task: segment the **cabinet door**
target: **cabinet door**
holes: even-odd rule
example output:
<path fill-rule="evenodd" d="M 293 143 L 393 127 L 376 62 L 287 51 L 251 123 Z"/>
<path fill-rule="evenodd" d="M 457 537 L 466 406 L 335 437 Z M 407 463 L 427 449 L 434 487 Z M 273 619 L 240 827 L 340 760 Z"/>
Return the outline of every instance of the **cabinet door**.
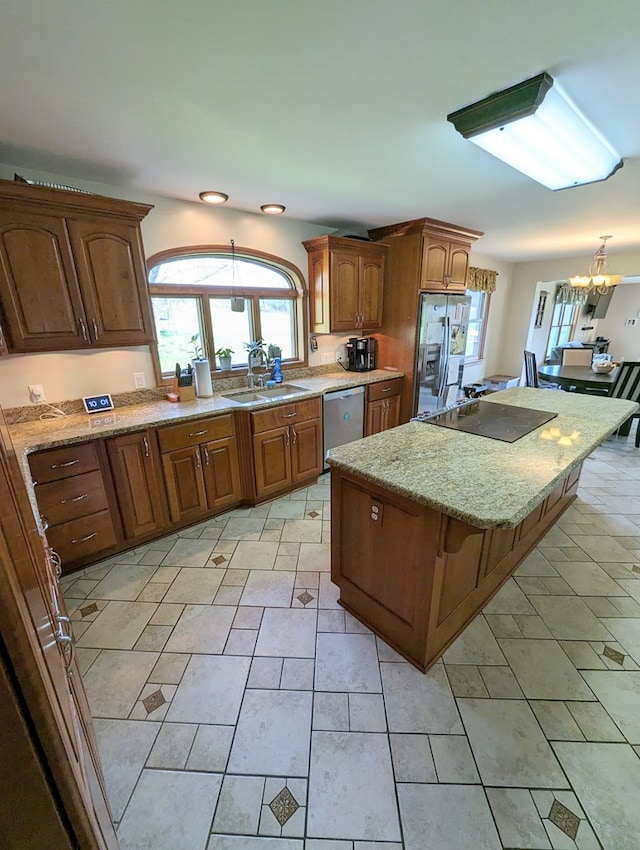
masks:
<path fill-rule="evenodd" d="M 96 218 L 68 219 L 68 229 L 89 325 L 89 331 L 93 344 L 99 346 L 144 344 L 153 340 L 150 300 L 144 270 L 142 248 L 138 225 L 132 222 Z"/>
<path fill-rule="evenodd" d="M 382 326 L 383 290 L 384 272 L 384 258 L 365 254 L 360 260 L 359 314 L 360 316 L 359 327 L 364 330 L 378 329 Z"/>
<path fill-rule="evenodd" d="M 152 432 L 147 431 L 124 435 L 107 441 L 107 448 L 113 475 L 115 489 L 124 529 L 125 538 L 131 540 L 161 531 L 166 523 L 166 514 L 164 498 L 164 491 L 157 452 Z"/>
<path fill-rule="evenodd" d="M 420 288 L 432 291 L 446 290 L 446 277 L 448 270 L 449 242 L 425 236 L 423 250 L 422 271 L 420 279 Z"/>
<path fill-rule="evenodd" d="M 290 434 L 291 464 L 291 478 L 294 485 L 311 477 L 320 475 L 322 471 L 322 432 L 320 419 L 302 421 L 301 423 L 289 426 Z"/>
<path fill-rule="evenodd" d="M 204 476 L 208 504 L 210 509 L 219 509 L 239 503 L 241 499 L 241 490 L 237 446 L 235 437 L 228 437 L 206 443 L 201 446 Z"/>
<path fill-rule="evenodd" d="M 256 491 L 256 495 L 258 499 L 286 490 L 291 485 L 291 459 L 289 426 L 285 426 L 253 435 L 253 442 Z"/>
<path fill-rule="evenodd" d="M 468 245 L 461 243 L 451 242 L 449 253 L 449 266 L 448 270 L 449 280 L 448 290 L 465 291 L 469 264 L 470 251 Z"/>
<path fill-rule="evenodd" d="M 357 316 L 359 312 L 359 258 L 357 254 L 349 252 L 332 251 L 330 259 L 330 287 L 331 295 L 330 316 L 331 332 L 352 331 L 357 325 Z"/>
<path fill-rule="evenodd" d="M 365 435 L 370 436 L 385 430 L 384 423 L 384 416 L 386 400 L 368 401 L 366 409 L 366 414 Z"/>
<path fill-rule="evenodd" d="M 162 455 L 162 463 L 169 505 L 170 516 L 172 521 L 176 522 L 199 517 L 207 512 L 208 508 L 199 446 L 182 449 L 178 449 Z"/>
<path fill-rule="evenodd" d="M 385 426 L 384 431 L 395 427 L 400 424 L 400 396 L 397 395 L 387 399 L 387 404 Z"/>
<path fill-rule="evenodd" d="M 0 211 L 0 300 L 3 324 L 9 350 L 17 352 L 46 351 L 79 348 L 89 345 L 88 330 L 64 221 L 61 217 L 4 211 Z"/>

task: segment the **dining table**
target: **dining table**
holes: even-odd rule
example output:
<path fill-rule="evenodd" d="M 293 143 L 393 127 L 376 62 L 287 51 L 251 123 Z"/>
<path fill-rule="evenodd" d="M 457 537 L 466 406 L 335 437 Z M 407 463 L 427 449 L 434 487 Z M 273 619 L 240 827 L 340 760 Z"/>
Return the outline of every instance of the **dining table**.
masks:
<path fill-rule="evenodd" d="M 546 381 L 550 381 L 559 385 L 564 389 L 573 389 L 577 392 L 593 391 L 594 390 L 601 391 L 603 395 L 608 395 L 612 390 L 616 380 L 618 371 L 617 367 L 609 372 L 594 372 L 590 366 L 564 366 L 560 364 L 538 366 L 538 376 Z"/>
<path fill-rule="evenodd" d="M 538 366 L 538 377 L 544 380 L 555 383 L 563 389 L 581 393 L 598 393 L 605 397 L 611 394 L 617 378 L 618 370 L 617 366 L 611 372 L 595 372 L 588 366 L 564 366 L 560 364 L 546 364 Z M 631 418 L 619 428 L 618 433 L 622 436 L 626 436 L 630 433 Z"/>

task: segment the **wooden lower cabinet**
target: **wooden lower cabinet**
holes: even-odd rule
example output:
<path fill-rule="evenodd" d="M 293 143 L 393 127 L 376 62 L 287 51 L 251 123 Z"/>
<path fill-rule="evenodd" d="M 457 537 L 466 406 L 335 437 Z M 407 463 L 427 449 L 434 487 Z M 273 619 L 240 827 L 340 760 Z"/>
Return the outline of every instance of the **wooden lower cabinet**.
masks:
<path fill-rule="evenodd" d="M 107 440 L 107 450 L 113 476 L 113 480 L 126 540 L 134 540 L 152 535 L 162 533 L 167 523 L 167 513 L 162 482 L 162 476 L 155 432 L 151 430 L 147 430 L 117 437 Z"/>
<path fill-rule="evenodd" d="M 306 401 L 278 406 L 250 414 L 253 451 L 253 467 L 256 500 L 261 500 L 276 495 L 317 477 L 322 471 L 322 427 L 320 399 L 311 399 Z"/>
<path fill-rule="evenodd" d="M 397 378 L 369 385 L 366 392 L 365 437 L 393 428 L 400 424 L 400 404 L 402 385 L 402 378 Z"/>
<path fill-rule="evenodd" d="M 110 814 L 91 718 L 78 666 L 72 651 L 72 636 L 64 600 L 57 587 L 58 577 L 49 551 L 36 526 L 33 512 L 4 420 L 0 410 L 0 563 L 0 701 L 0 794 L 0 832 L 5 850 L 52 848 L 59 850 L 117 850 L 118 844 Z"/>
<path fill-rule="evenodd" d="M 217 417 L 164 428 L 158 432 L 170 517 L 173 522 L 195 520 L 210 513 L 240 503 L 242 496 L 235 426 L 233 415 L 224 415 Z"/>
<path fill-rule="evenodd" d="M 571 471 L 531 514 L 513 529 L 481 529 L 372 484 L 334 467 L 332 471 L 332 543 L 331 568 L 332 580 L 340 589 L 340 603 L 422 671 L 426 671 L 503 584 L 576 496 L 580 467 Z"/>
<path fill-rule="evenodd" d="M 92 442 L 37 452 L 28 457 L 39 508 L 50 544 L 56 549 L 66 572 L 97 559 L 98 555 L 113 550 L 121 540 L 119 517 L 111 495 L 111 480 L 100 441 Z"/>

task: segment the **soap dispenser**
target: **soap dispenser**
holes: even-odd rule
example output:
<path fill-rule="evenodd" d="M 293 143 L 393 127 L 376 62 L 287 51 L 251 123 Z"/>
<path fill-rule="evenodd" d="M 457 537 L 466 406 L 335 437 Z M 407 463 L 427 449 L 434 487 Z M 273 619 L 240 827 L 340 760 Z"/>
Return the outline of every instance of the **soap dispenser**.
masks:
<path fill-rule="evenodd" d="M 283 379 L 283 375 L 281 369 L 281 357 L 274 357 L 271 378 L 277 383 L 282 383 Z"/>

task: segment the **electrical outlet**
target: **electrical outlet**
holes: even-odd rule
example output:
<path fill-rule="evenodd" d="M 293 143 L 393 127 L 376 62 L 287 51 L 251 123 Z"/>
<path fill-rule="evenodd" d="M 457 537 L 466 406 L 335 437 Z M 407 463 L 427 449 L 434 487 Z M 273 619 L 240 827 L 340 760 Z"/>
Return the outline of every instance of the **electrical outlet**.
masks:
<path fill-rule="evenodd" d="M 626 327 L 627 326 L 636 326 L 638 321 L 638 319 L 634 317 L 635 318 L 627 318 L 625 322 Z"/>
<path fill-rule="evenodd" d="M 136 372 L 138 373 L 133 373 L 134 385 L 136 389 L 140 389 L 145 388 L 146 383 L 145 382 L 145 376 L 143 372 Z"/>
<path fill-rule="evenodd" d="M 335 355 L 331 352 L 326 353 L 321 353 L 321 364 L 329 364 L 335 361 Z"/>
<path fill-rule="evenodd" d="M 35 404 L 42 403 L 46 401 L 43 385 L 28 385 L 30 401 Z"/>

